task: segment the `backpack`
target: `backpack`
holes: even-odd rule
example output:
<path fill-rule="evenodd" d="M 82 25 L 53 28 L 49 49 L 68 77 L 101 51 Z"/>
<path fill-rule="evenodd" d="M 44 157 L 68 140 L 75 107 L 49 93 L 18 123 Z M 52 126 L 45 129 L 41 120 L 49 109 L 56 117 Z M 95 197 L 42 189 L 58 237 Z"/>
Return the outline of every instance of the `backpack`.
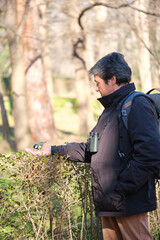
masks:
<path fill-rule="evenodd" d="M 146 93 L 138 92 L 134 91 L 129 94 L 120 104 L 119 121 L 123 121 L 124 124 L 127 130 L 128 130 L 128 117 L 131 109 L 132 103 L 135 97 L 140 96 L 144 96 L 150 100 L 154 105 L 157 112 L 158 118 L 159 132 L 160 134 L 160 93 L 149 94 L 154 90 L 160 91 L 160 88 L 153 88 L 145 94 Z M 120 157 L 123 157 L 123 151 L 121 131 L 121 126 L 119 130 L 120 134 L 119 147 L 119 151 Z M 160 179 L 160 169 L 158 169 L 155 177 L 156 179 Z"/>

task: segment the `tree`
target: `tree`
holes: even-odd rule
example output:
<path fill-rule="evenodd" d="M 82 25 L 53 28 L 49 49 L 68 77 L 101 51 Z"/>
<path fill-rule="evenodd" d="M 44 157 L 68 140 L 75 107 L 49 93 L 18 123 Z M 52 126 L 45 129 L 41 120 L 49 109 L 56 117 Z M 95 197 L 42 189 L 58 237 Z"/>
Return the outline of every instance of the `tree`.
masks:
<path fill-rule="evenodd" d="M 25 67 L 25 71 L 27 83 L 27 96 L 28 102 L 29 122 L 32 135 L 34 141 L 54 139 L 56 135 L 55 132 L 55 128 L 53 118 L 53 114 L 47 88 L 47 84 L 45 72 L 45 66 L 42 51 L 41 38 L 39 38 L 40 33 L 39 30 L 40 24 L 38 11 L 36 3 L 34 0 L 30 0 L 28 12 L 27 16 L 22 33 L 23 39 L 22 37 L 24 55 Z M 24 8 L 24 3 L 19 0 L 17 0 L 19 4 L 19 8 Z"/>
<path fill-rule="evenodd" d="M 7 116 L 5 107 L 4 105 L 3 96 L 1 92 L 1 88 L 0 90 L 0 105 L 1 113 L 3 128 L 2 132 L 3 134 L 3 138 L 7 140 L 9 139 L 9 125 Z"/>
<path fill-rule="evenodd" d="M 88 68 L 92 66 L 98 58 L 110 51 L 122 51 L 126 57 L 137 66 L 137 53 L 141 53 L 139 57 L 140 61 L 139 67 L 143 90 L 147 89 L 151 87 L 151 75 L 150 66 L 152 60 L 155 67 L 155 61 L 152 59 L 157 56 L 157 64 L 156 69 L 158 73 L 159 62 L 157 53 L 158 49 L 154 49 L 155 43 L 159 43 L 158 33 L 159 26 L 153 28 L 148 16 L 158 17 L 158 10 L 156 12 L 154 7 L 149 9 L 149 5 L 151 1 L 132 0 L 127 2 L 124 0 L 116 1 L 112 1 L 112 3 L 96 2 L 94 0 L 82 1 L 77 0 L 73 1 L 61 0 L 54 1 L 48 0 L 27 0 L 26 2 L 17 0 L 10 2 L 16 2 L 16 23 L 17 25 L 15 31 L 11 25 L 10 34 L 15 32 L 16 40 L 19 35 L 19 45 L 22 44 L 21 51 L 22 57 L 19 66 L 23 64 L 24 69 L 27 81 L 27 89 L 29 117 L 30 127 L 34 141 L 39 140 L 39 136 L 43 138 L 48 138 L 55 134 L 54 130 L 50 135 L 48 128 L 53 129 L 54 125 L 53 120 L 50 114 L 51 105 L 47 91 L 47 89 L 52 89 L 52 87 L 48 82 L 52 83 L 48 57 L 48 26 L 46 27 L 48 20 L 48 11 L 50 24 L 56 17 L 57 23 L 55 25 L 56 29 L 53 33 L 53 28 L 49 28 L 49 35 L 54 36 L 54 40 L 50 41 L 49 44 L 53 46 L 56 40 L 58 42 L 57 34 L 59 30 L 61 41 L 57 50 L 57 53 L 61 51 L 61 56 L 65 58 L 65 55 L 70 56 L 63 51 L 68 51 L 70 43 L 67 38 L 64 45 L 62 38 L 66 39 L 65 37 L 71 38 L 73 58 L 73 63 L 75 67 L 75 74 L 77 90 L 77 96 L 79 108 L 80 130 L 82 135 L 87 135 L 90 128 L 91 117 L 90 110 L 90 97 L 88 73 Z M 130 29 L 134 28 L 133 17 L 136 11 L 136 19 L 138 23 L 134 32 L 136 33 L 133 37 L 133 33 L 130 34 Z M 63 65 L 63 72 L 70 67 Z M 52 68 L 54 74 L 56 68 L 54 64 Z M 102 8 L 105 8 L 102 20 Z M 137 46 L 135 43 L 135 35 L 137 36 Z M 68 30 L 66 26 L 66 18 L 68 21 Z M 64 49 L 66 42 L 68 49 Z M 57 60 L 55 56 L 51 59 Z M 154 33 L 151 34 L 151 28 Z M 90 49 L 90 43 L 93 43 Z M 154 39 L 150 38 L 155 35 Z M 147 69 L 148 72 L 143 72 Z M 144 75 L 147 76 L 146 80 Z M 60 25 L 61 29 L 58 29 Z"/>
<path fill-rule="evenodd" d="M 160 75 L 159 68 L 160 62 L 158 56 L 158 50 L 159 46 L 158 37 L 158 29 L 159 21 L 158 17 L 154 16 L 149 16 L 149 24 L 150 42 L 150 46 L 152 50 L 151 59 L 151 68 L 152 86 L 154 87 L 158 87 L 160 83 Z M 150 11 L 154 12 L 158 14 L 159 8 L 159 0 L 149 1 L 149 2 L 149 7 Z"/>
<path fill-rule="evenodd" d="M 12 70 L 11 78 L 12 80 L 13 107 L 14 109 L 13 113 L 14 115 L 15 126 L 14 131 L 17 148 L 18 149 L 24 149 L 24 147 L 30 146 L 31 139 L 29 127 L 27 110 L 26 87 L 25 76 L 23 52 L 22 42 L 21 35 L 21 31 L 19 27 L 18 28 L 17 15 L 17 9 L 16 0 L 7 0 L 6 3 L 6 14 L 5 18 L 7 35 L 10 51 L 10 58 Z"/>
<path fill-rule="evenodd" d="M 18 149 L 23 149 L 31 144 L 31 140 L 29 130 L 30 129 L 33 141 L 38 141 L 43 139 L 48 140 L 55 137 L 55 130 L 51 105 L 47 89 L 47 83 L 45 77 L 45 69 L 41 47 L 41 42 L 39 36 L 39 17 L 37 7 L 35 1 L 31 0 L 27 0 L 26 2 L 19 0 L 6 1 L 7 2 L 7 12 L 6 17 L 8 38 L 9 42 L 12 70 L 12 80 L 13 102 L 15 125 L 15 136 Z M 28 139 L 28 142 L 24 141 L 23 138 Z M 28 106 L 28 112 L 26 111 Z M 27 93 L 27 99 L 26 96 L 26 91 Z"/>
<path fill-rule="evenodd" d="M 88 6 L 84 8 L 81 12 L 79 16 L 79 22 L 81 27 L 82 25 L 82 16 L 83 18 L 85 12 L 94 8 L 94 7 L 101 6 L 108 8 L 117 10 L 121 10 L 121 14 L 124 14 L 128 23 L 130 23 L 134 21 L 128 18 L 126 14 L 127 13 L 126 8 L 127 8 L 133 11 L 134 9 L 136 23 L 136 27 L 133 26 L 133 24 L 130 24 L 132 31 L 133 29 L 136 34 L 139 48 L 140 55 L 139 56 L 139 70 L 141 82 L 141 86 L 143 91 L 146 91 L 152 87 L 151 72 L 151 54 L 159 65 L 159 60 L 156 53 L 155 54 L 153 50 L 151 47 L 151 41 L 150 43 L 151 36 L 149 25 L 149 16 L 159 17 L 158 11 L 155 11 L 155 7 L 153 7 L 153 4 L 157 6 L 157 5 L 154 0 L 154 3 L 150 0 L 145 1 L 141 0 L 134 1 L 134 0 L 127 3 L 124 1 L 119 1 L 118 5 L 116 1 L 114 1 L 110 4 L 102 2 L 98 2 L 90 1 L 93 3 Z M 156 27 L 152 27 L 152 33 L 154 28 Z M 122 49 L 120 45 L 120 50 L 124 50 Z M 152 5 L 152 8 L 149 7 Z M 120 40 L 117 42 L 120 43 Z M 116 34 L 119 35 L 119 33 Z"/>
<path fill-rule="evenodd" d="M 90 98 L 89 79 L 87 70 L 86 57 L 86 43 L 85 34 L 83 30 L 78 23 L 78 21 L 75 9 L 77 10 L 78 3 L 77 1 L 71 2 L 64 0 L 65 6 L 65 13 L 67 14 L 69 27 L 70 35 L 73 48 L 73 59 L 75 70 L 76 86 L 77 98 L 78 102 L 79 124 L 79 133 L 84 136 L 88 135 L 89 130 L 90 130 L 92 119 L 91 111 Z"/>
<path fill-rule="evenodd" d="M 48 94 L 49 92 L 50 101 L 52 101 L 53 93 L 53 83 L 51 67 L 51 62 L 49 52 L 49 46 L 48 48 L 49 43 L 48 38 L 49 40 L 48 31 L 49 33 L 48 24 L 49 13 L 48 15 L 49 9 L 49 0 L 36 0 L 36 2 L 38 10 L 40 26 L 39 28 L 41 44 L 41 48 L 43 60 L 45 75 L 45 79 L 46 79 Z"/>
<path fill-rule="evenodd" d="M 147 48 L 150 48 L 149 26 L 148 17 L 147 15 L 141 12 L 135 12 L 135 17 L 137 32 L 138 36 L 140 36 L 139 42 L 138 40 L 139 50 L 139 69 L 141 82 L 141 86 L 143 91 L 146 92 L 152 87 L 151 78 L 151 71 L 150 54 L 148 50 Z M 137 0 L 136 3 L 138 8 L 147 10 L 148 8 L 148 1 L 150 0 L 145 1 L 141 0 Z"/>

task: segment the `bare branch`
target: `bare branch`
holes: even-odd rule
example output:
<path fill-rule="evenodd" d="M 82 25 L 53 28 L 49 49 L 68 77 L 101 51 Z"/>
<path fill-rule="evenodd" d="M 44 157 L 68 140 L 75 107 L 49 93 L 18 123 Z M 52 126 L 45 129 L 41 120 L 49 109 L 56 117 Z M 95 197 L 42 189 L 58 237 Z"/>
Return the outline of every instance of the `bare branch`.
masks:
<path fill-rule="evenodd" d="M 97 6 L 103 6 L 111 9 L 115 9 L 117 10 L 122 8 L 126 8 L 128 7 L 132 9 L 143 13 L 149 15 L 153 16 L 160 17 L 160 14 L 159 14 L 152 12 L 146 11 L 142 9 L 140 9 L 136 7 L 132 6 L 132 4 L 136 1 L 132 1 L 131 3 L 122 4 L 117 6 L 110 5 L 102 2 L 97 2 L 83 9 L 80 14 L 78 18 L 78 23 L 82 31 L 84 29 L 82 25 L 82 21 L 81 23 L 82 20 L 81 20 L 83 16 L 85 13 L 86 12 Z"/>
<path fill-rule="evenodd" d="M 129 25 L 131 29 L 135 34 L 136 36 L 139 40 L 144 46 L 152 56 L 159 65 L 160 63 L 160 61 L 157 55 L 149 48 L 145 42 L 140 36 L 138 33 L 137 29 L 135 29 L 137 28 L 132 25 L 134 24 L 131 24 L 129 20 L 127 20 L 127 24 Z"/>
<path fill-rule="evenodd" d="M 24 8 L 24 12 L 20 25 L 19 23 L 18 34 L 21 35 L 25 22 L 26 22 L 27 14 L 28 13 L 30 0 L 26 0 L 25 7 Z"/>
<path fill-rule="evenodd" d="M 156 57 L 156 54 L 149 48 L 145 42 L 140 36 L 136 30 L 136 29 L 132 27 L 133 28 L 131 28 L 139 40 L 141 43 L 142 41 L 142 43 L 144 46 L 152 56 L 158 64 L 160 64 L 160 60 L 159 59 L 157 55 Z"/>
<path fill-rule="evenodd" d="M 4 25 L 0 24 L 0 28 L 4 28 L 6 30 L 10 30 L 15 36 L 16 37 L 22 38 L 26 39 L 27 38 L 35 40 L 40 41 L 40 39 L 36 37 L 31 36 L 27 35 L 29 36 L 25 35 L 27 36 L 22 36 L 21 33 L 18 32 L 18 33 L 11 27 L 9 25 L 3 24 Z"/>
<path fill-rule="evenodd" d="M 33 64 L 40 58 L 41 58 L 41 55 L 36 56 L 31 62 L 30 62 L 25 71 L 25 73 L 26 75 L 28 71 Z"/>
<path fill-rule="evenodd" d="M 160 14 L 159 14 L 152 12 L 146 11 L 142 9 L 140 9 L 136 7 L 132 6 L 127 6 L 135 10 L 143 13 L 147 15 L 158 17 L 160 17 Z"/>
<path fill-rule="evenodd" d="M 81 57 L 80 56 L 77 51 L 78 48 L 81 43 L 83 45 L 84 40 L 83 40 L 79 38 L 75 44 L 73 46 L 73 53 L 74 57 L 78 58 L 81 62 L 85 70 L 86 70 L 86 64 L 83 58 Z"/>

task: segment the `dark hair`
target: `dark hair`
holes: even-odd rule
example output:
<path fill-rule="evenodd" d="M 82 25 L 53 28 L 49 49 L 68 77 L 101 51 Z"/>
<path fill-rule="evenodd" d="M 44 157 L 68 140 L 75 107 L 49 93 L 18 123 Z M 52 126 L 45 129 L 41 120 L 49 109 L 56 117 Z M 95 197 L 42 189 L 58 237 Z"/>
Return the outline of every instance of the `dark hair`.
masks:
<path fill-rule="evenodd" d="M 107 84 L 108 82 L 108 80 L 114 76 L 116 76 L 118 86 L 119 85 L 121 85 L 123 83 L 129 83 L 131 80 L 131 76 L 132 72 L 131 69 L 127 63 L 124 59 L 124 57 L 121 53 L 115 52 L 114 52 L 107 55 L 102 58 L 89 70 L 89 74 L 93 75 L 97 75 L 103 79 Z"/>

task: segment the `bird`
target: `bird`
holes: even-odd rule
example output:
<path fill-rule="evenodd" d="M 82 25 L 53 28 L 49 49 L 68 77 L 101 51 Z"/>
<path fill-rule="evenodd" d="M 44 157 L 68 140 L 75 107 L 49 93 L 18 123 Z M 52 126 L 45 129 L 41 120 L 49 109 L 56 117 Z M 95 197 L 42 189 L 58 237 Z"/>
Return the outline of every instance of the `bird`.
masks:
<path fill-rule="evenodd" d="M 38 149 L 36 150 L 40 150 L 46 142 L 45 140 L 45 142 L 41 142 L 34 144 L 33 148 Z"/>

